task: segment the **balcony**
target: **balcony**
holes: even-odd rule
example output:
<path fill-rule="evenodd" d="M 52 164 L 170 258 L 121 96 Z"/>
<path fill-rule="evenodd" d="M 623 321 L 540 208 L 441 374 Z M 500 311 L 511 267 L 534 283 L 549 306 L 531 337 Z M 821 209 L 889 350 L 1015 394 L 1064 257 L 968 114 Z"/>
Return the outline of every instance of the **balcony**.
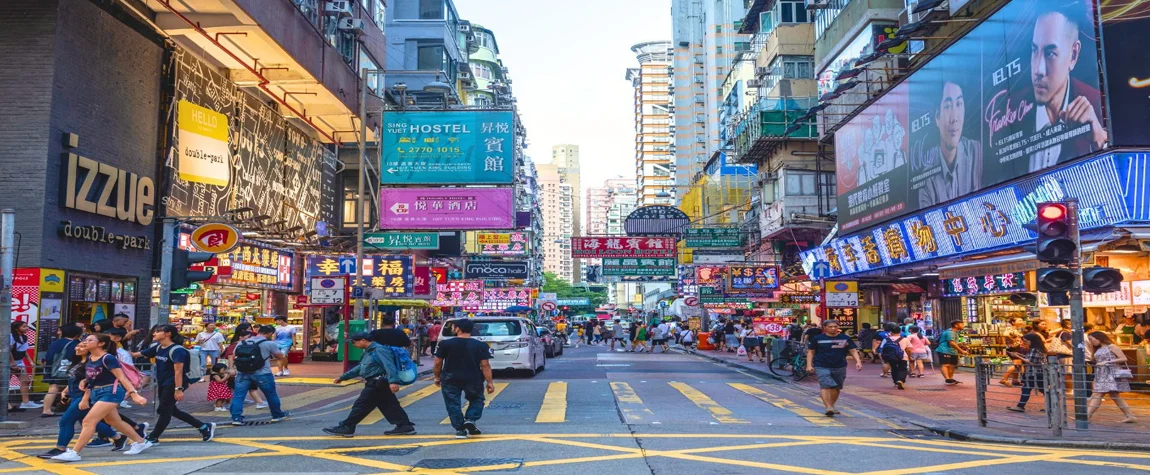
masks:
<path fill-rule="evenodd" d="M 776 149 L 778 143 L 787 140 L 815 140 L 818 136 L 816 121 L 812 118 L 805 122 L 796 130 L 789 130 L 794 120 L 804 116 L 809 109 L 817 104 L 817 98 L 813 96 L 770 98 L 762 99 L 740 118 L 735 125 L 735 148 L 738 161 L 745 163 L 754 163 L 766 158 Z"/>
<path fill-rule="evenodd" d="M 817 70 L 822 70 L 831 59 L 838 55 L 840 49 L 844 47 L 845 39 L 859 33 L 861 26 L 874 20 L 888 20 L 897 22 L 900 14 L 906 6 L 905 0 L 848 0 L 843 8 L 835 9 L 815 10 L 816 25 L 826 22 L 820 16 L 835 13 L 836 15 L 826 26 L 821 36 L 815 38 L 815 61 Z"/>

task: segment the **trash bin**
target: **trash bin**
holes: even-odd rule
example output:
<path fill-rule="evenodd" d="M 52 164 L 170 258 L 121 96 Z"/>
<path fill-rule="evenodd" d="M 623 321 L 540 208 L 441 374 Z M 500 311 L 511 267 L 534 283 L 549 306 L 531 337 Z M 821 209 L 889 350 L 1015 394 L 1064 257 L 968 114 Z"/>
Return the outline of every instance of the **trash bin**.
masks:
<path fill-rule="evenodd" d="M 714 350 L 715 346 L 711 343 L 710 338 L 710 332 L 698 332 L 697 337 L 697 350 Z"/>
<path fill-rule="evenodd" d="M 353 320 L 348 323 L 348 330 L 350 334 L 354 334 L 358 332 L 366 331 L 367 320 Z M 364 351 L 354 346 L 349 346 L 348 353 L 348 358 L 350 361 L 357 362 L 361 360 Z M 342 323 L 339 327 L 338 341 L 340 346 L 337 351 L 337 361 L 342 361 L 343 353 L 342 345 L 347 344 L 346 339 L 343 333 L 343 326 Z"/>

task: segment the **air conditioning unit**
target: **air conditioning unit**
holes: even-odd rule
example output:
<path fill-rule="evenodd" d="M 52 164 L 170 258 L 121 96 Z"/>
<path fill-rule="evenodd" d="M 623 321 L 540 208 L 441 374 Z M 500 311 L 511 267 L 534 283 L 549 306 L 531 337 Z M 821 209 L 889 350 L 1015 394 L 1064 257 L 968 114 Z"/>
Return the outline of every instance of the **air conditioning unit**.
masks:
<path fill-rule="evenodd" d="M 752 88 L 757 88 L 761 87 L 763 83 L 761 80 L 756 79 L 752 79 L 747 81 L 747 87 Z"/>
<path fill-rule="evenodd" d="M 463 33 L 467 33 L 471 32 L 471 25 L 466 23 L 461 23 L 459 26 L 459 31 Z"/>
<path fill-rule="evenodd" d="M 325 13 L 336 15 L 343 17 L 349 17 L 353 15 L 353 9 L 351 0 L 328 0 L 324 8 Z"/>
<path fill-rule="evenodd" d="M 344 18 L 339 21 L 338 29 L 342 31 L 347 31 L 354 32 L 362 35 L 364 27 L 364 21 L 360 19 Z"/>
<path fill-rule="evenodd" d="M 468 80 L 472 78 L 471 72 L 467 71 L 460 71 L 459 74 L 460 79 Z"/>
<path fill-rule="evenodd" d="M 770 68 L 766 67 L 756 67 L 755 74 L 757 76 L 764 76 L 770 74 Z"/>

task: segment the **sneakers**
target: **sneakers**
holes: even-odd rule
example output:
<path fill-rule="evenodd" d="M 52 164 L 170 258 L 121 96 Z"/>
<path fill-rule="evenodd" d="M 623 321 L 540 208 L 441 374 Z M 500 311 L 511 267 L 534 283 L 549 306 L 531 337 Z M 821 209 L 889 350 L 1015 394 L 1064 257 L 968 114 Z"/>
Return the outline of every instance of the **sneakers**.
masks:
<path fill-rule="evenodd" d="M 275 373 L 274 374 L 275 377 L 279 377 L 284 376 L 284 372 L 280 371 Z"/>
<path fill-rule="evenodd" d="M 343 437 L 350 438 L 354 436 L 354 430 L 348 427 L 341 425 L 333 427 L 321 429 L 323 432 L 330 435 Z"/>
<path fill-rule="evenodd" d="M 254 400 L 250 399 L 245 399 L 244 403 L 247 404 L 251 404 L 255 402 Z"/>
<path fill-rule="evenodd" d="M 111 440 L 104 438 L 95 438 L 88 443 L 86 447 L 106 447 L 114 444 Z"/>
<path fill-rule="evenodd" d="M 214 438 L 216 427 L 216 423 L 208 423 L 199 431 L 203 438 L 203 441 L 206 442 L 210 441 Z"/>
<path fill-rule="evenodd" d="M 137 424 L 136 429 L 137 434 L 142 438 L 146 438 L 148 434 L 148 430 L 150 426 L 150 424 L 146 422 Z"/>
<path fill-rule="evenodd" d="M 43 407 L 43 404 L 40 404 L 33 401 L 29 401 L 20 404 L 19 409 L 38 409 Z"/>
<path fill-rule="evenodd" d="M 896 381 L 895 383 L 896 387 L 900 390 L 904 390 L 905 388 L 905 386 L 903 382 L 901 381 Z"/>
<path fill-rule="evenodd" d="M 1023 413 L 1025 412 L 1025 408 L 1024 407 L 1016 406 L 1008 406 L 1006 409 L 1010 411 L 1015 412 Z"/>
<path fill-rule="evenodd" d="M 468 437 L 468 432 L 465 430 L 459 430 L 455 432 L 455 438 L 458 439 L 467 439 Z M 77 458 L 78 460 L 78 456 L 77 454 Z"/>
<path fill-rule="evenodd" d="M 113 445 L 112 452 L 118 452 L 123 451 L 129 439 L 128 437 L 121 435 L 118 439 L 113 440 Z"/>
<path fill-rule="evenodd" d="M 232 420 L 230 423 L 230 425 L 235 426 L 241 426 L 245 425 L 244 421 L 242 420 Z"/>
<path fill-rule="evenodd" d="M 66 452 L 66 450 L 57 448 L 52 448 L 46 452 L 37 456 L 38 458 L 45 459 L 50 459 Z"/>
<path fill-rule="evenodd" d="M 125 409 L 129 409 L 133 407 L 131 403 L 129 401 L 125 400 L 120 403 L 120 407 Z"/>
<path fill-rule="evenodd" d="M 283 414 L 277 417 L 274 417 L 270 418 L 271 422 L 279 422 L 287 420 L 290 416 L 290 414 L 286 412 L 283 413 Z"/>
<path fill-rule="evenodd" d="M 259 403 L 255 405 L 256 409 L 265 409 L 269 407 L 269 404 L 266 402 L 262 402 L 264 403 Z"/>
<path fill-rule="evenodd" d="M 476 426 L 475 422 L 471 421 L 465 421 L 463 425 L 464 429 L 468 432 L 469 435 L 481 435 L 482 433 Z"/>
<path fill-rule="evenodd" d="M 213 410 L 213 412 L 229 412 L 229 409 L 224 407 L 215 407 Z"/>
<path fill-rule="evenodd" d="M 57 455 L 50 457 L 51 460 L 66 462 L 77 462 L 82 460 L 80 455 L 72 449 L 68 449 L 65 451 Z"/>
<path fill-rule="evenodd" d="M 960 382 L 954 379 L 947 379 L 944 384 L 952 386 L 955 385 L 960 384 Z"/>
<path fill-rule="evenodd" d="M 153 445 L 153 442 L 145 439 L 145 441 L 141 443 L 137 443 L 133 442 L 128 450 L 123 453 L 126 455 L 136 455 L 142 452 Z"/>
<path fill-rule="evenodd" d="M 281 376 L 290 376 L 290 370 L 286 370 L 286 369 L 282 371 Z"/>
<path fill-rule="evenodd" d="M 408 425 L 404 426 L 397 426 L 393 429 L 385 431 L 383 435 L 415 435 L 416 431 L 413 425 Z"/>

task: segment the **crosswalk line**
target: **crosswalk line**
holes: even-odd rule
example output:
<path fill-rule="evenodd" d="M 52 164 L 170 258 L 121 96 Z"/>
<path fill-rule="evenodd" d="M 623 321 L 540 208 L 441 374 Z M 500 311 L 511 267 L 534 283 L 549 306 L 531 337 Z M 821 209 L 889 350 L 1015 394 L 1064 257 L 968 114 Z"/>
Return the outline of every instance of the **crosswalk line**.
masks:
<path fill-rule="evenodd" d="M 535 421 L 537 423 L 560 423 L 565 422 L 567 403 L 567 382 L 557 382 L 550 383 Z"/>
<path fill-rule="evenodd" d="M 727 383 L 731 387 L 777 407 L 791 412 L 813 424 L 828 427 L 832 426 L 841 427 L 845 425 L 835 420 L 806 407 L 796 403 L 788 399 L 782 398 L 750 385 L 742 383 Z"/>
<path fill-rule="evenodd" d="M 751 422 L 733 416 L 730 410 L 720 405 L 712 399 L 696 389 L 685 383 L 679 382 L 669 382 L 668 384 L 677 390 L 697 406 L 709 412 L 713 418 L 722 423 L 739 424 L 747 424 Z"/>
<path fill-rule="evenodd" d="M 486 395 L 484 407 L 488 407 L 491 403 L 509 384 L 505 382 L 494 382 L 495 390 L 491 395 Z M 448 417 L 442 420 L 440 424 L 450 424 L 450 418 Z M 465 402 L 462 409 L 466 412 L 466 408 L 470 404 Z"/>
<path fill-rule="evenodd" d="M 416 391 L 406 395 L 399 399 L 401 407 L 407 407 L 433 394 L 438 393 L 440 388 L 432 383 Z M 374 424 L 383 419 L 383 415 L 377 410 L 373 410 L 359 425 L 369 425 Z"/>
<path fill-rule="evenodd" d="M 625 382 L 611 382 L 610 386 L 616 398 L 618 407 L 619 407 L 627 423 L 636 423 L 645 422 L 645 419 L 654 419 L 654 414 L 646 406 L 629 384 Z"/>

